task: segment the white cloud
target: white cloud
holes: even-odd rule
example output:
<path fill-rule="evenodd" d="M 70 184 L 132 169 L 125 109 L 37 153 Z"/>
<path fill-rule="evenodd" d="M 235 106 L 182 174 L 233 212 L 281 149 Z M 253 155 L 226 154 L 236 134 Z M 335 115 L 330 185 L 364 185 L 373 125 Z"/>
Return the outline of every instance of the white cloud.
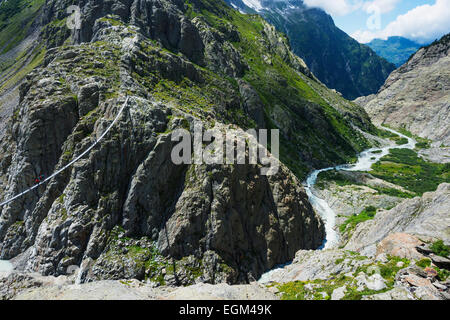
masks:
<path fill-rule="evenodd" d="M 368 1 L 364 2 L 362 6 L 363 10 L 367 12 L 368 13 L 373 13 L 375 9 L 376 10 L 381 14 L 390 12 L 395 9 L 396 5 L 402 0 L 375 0 L 371 1 Z"/>
<path fill-rule="evenodd" d="M 305 4 L 310 7 L 316 7 L 321 8 L 327 12 L 332 15 L 343 16 L 348 14 L 356 10 L 361 7 L 361 1 L 337 0 L 304 0 Z"/>
<path fill-rule="evenodd" d="M 360 42 L 365 44 L 375 38 L 387 39 L 390 36 L 402 36 L 416 41 L 420 43 L 425 43 L 436 39 L 449 32 L 450 32 L 450 0 L 436 0 L 435 4 L 431 5 L 425 5 L 419 6 L 409 11 L 405 14 L 398 16 L 395 21 L 388 24 L 384 29 L 376 31 L 360 30 L 357 31 L 351 36 Z"/>
<path fill-rule="evenodd" d="M 396 6 L 401 0 L 372 0 L 368 1 L 358 0 L 304 0 L 305 4 L 310 7 L 316 7 L 321 8 L 330 14 L 336 16 L 344 16 L 360 9 L 364 10 L 366 12 L 371 13 L 375 10 L 381 13 L 387 13 L 393 10 Z"/>

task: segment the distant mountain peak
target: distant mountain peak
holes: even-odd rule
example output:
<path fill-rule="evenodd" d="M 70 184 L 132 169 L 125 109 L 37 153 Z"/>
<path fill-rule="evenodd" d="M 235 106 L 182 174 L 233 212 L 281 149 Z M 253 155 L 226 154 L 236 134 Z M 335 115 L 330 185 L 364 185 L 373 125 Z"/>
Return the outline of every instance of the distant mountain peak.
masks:
<path fill-rule="evenodd" d="M 293 51 L 304 60 L 316 77 L 330 88 L 335 89 L 348 99 L 352 99 L 377 92 L 391 72 L 395 70 L 395 66 L 379 56 L 369 47 L 359 43 L 337 27 L 331 16 L 321 9 L 307 6 L 300 0 L 225 0 L 232 6 L 242 12 L 259 14 L 288 36 Z"/>
<path fill-rule="evenodd" d="M 398 67 L 402 65 L 407 61 L 409 57 L 422 47 L 422 45 L 412 40 L 399 36 L 390 36 L 387 40 L 381 39 L 374 39 L 370 42 L 367 45 L 374 50 L 377 54 L 381 56 Z"/>

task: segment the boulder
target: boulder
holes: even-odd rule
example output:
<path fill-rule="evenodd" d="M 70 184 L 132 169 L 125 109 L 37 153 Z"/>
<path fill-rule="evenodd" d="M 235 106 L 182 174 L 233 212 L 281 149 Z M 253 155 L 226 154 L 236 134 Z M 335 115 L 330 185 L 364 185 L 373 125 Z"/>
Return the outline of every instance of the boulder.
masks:
<path fill-rule="evenodd" d="M 424 256 L 416 250 L 416 247 L 422 244 L 420 240 L 413 236 L 408 234 L 402 233 L 395 233 L 389 235 L 378 244 L 377 249 L 377 256 L 382 254 L 386 254 L 388 256 L 394 256 L 411 260 L 421 260 Z"/>
<path fill-rule="evenodd" d="M 387 287 L 384 279 L 380 274 L 376 273 L 371 276 L 367 276 L 366 274 L 361 272 L 356 278 L 355 277 L 357 287 L 357 291 L 362 291 L 366 289 L 375 290 L 373 291 L 378 291 L 382 290 Z"/>
<path fill-rule="evenodd" d="M 412 286 L 419 287 L 431 286 L 432 284 L 430 280 L 425 278 L 418 277 L 417 275 L 411 274 L 404 277 L 404 281 L 408 283 L 408 284 Z"/>
<path fill-rule="evenodd" d="M 99 85 L 96 83 L 91 83 L 85 85 L 81 87 L 78 96 L 79 116 L 82 117 L 91 111 L 99 106 Z"/>
<path fill-rule="evenodd" d="M 425 238 L 444 239 L 448 239 L 450 220 L 450 215 L 448 215 L 448 209 L 450 206 L 450 184 L 444 182 L 433 192 L 427 192 L 421 197 L 417 197 L 413 199 L 407 199 L 389 211 L 379 211 L 373 220 L 366 221 L 357 225 L 352 237 L 346 245 L 344 249 L 361 252 L 366 255 L 376 255 L 382 252 L 383 250 L 392 251 L 402 256 L 408 256 L 414 259 L 420 259 L 421 255 L 416 249 L 412 247 L 416 242 L 419 247 L 422 243 L 417 241 L 418 238 Z M 391 237 L 384 242 L 378 252 L 373 248 L 389 236 Z M 390 236 L 397 233 L 402 235 Z M 407 241 L 402 245 L 402 240 Z M 410 237 L 410 236 L 416 237 L 416 239 Z"/>
<path fill-rule="evenodd" d="M 450 259 L 433 254 L 430 254 L 429 256 L 434 264 L 440 268 L 450 270 Z"/>
<path fill-rule="evenodd" d="M 371 290 L 378 291 L 379 291 L 387 287 L 384 279 L 380 274 L 376 273 L 375 274 L 367 278 L 365 283 L 367 288 Z"/>
<path fill-rule="evenodd" d="M 340 300 L 344 297 L 347 290 L 348 289 L 344 286 L 339 288 L 338 288 L 333 291 L 331 296 L 331 300 Z"/>
<path fill-rule="evenodd" d="M 364 300 L 415 300 L 414 296 L 409 292 L 409 290 L 404 287 L 395 287 L 395 288 L 389 291 L 373 295 L 365 296 L 361 299 Z"/>

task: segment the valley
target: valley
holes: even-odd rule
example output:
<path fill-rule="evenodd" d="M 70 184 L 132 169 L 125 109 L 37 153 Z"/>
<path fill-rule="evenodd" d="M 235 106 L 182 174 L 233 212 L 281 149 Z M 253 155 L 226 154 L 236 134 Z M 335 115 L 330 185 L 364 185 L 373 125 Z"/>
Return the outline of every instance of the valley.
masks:
<path fill-rule="evenodd" d="M 0 4 L 0 300 L 109 300 L 122 299 L 145 300 L 249 300 L 450 300 L 450 85 L 449 34 L 417 51 L 397 69 L 367 46 L 361 44 L 336 27 L 331 16 L 321 9 L 305 5 L 303 1 L 141 0 L 87 0 L 79 5 L 79 27 L 71 27 L 68 0 L 9 0 Z M 243 159 L 229 162 L 207 162 L 217 151 L 206 147 L 205 140 L 195 144 L 196 126 L 202 123 L 201 135 L 213 128 L 221 133 L 235 132 L 241 139 L 231 140 L 209 137 L 221 147 L 244 143 Z M 280 153 L 275 174 L 261 175 L 262 163 L 246 161 L 253 157 L 248 131 L 275 130 L 279 139 L 258 142 L 256 150 L 265 154 L 278 144 Z M 173 161 L 181 131 L 194 137 L 182 151 L 183 159 L 193 155 L 194 161 Z M 205 152 L 197 159 L 198 148 Z"/>

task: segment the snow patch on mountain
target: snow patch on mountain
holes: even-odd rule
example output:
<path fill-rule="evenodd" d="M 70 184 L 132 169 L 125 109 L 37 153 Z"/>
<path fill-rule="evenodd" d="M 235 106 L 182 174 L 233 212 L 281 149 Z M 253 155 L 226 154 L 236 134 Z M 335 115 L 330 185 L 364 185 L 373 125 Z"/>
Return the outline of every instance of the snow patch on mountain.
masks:
<path fill-rule="evenodd" d="M 243 3 L 250 8 L 251 8 L 258 12 L 262 11 L 264 8 L 261 3 L 261 1 L 257 0 L 242 0 Z"/>

